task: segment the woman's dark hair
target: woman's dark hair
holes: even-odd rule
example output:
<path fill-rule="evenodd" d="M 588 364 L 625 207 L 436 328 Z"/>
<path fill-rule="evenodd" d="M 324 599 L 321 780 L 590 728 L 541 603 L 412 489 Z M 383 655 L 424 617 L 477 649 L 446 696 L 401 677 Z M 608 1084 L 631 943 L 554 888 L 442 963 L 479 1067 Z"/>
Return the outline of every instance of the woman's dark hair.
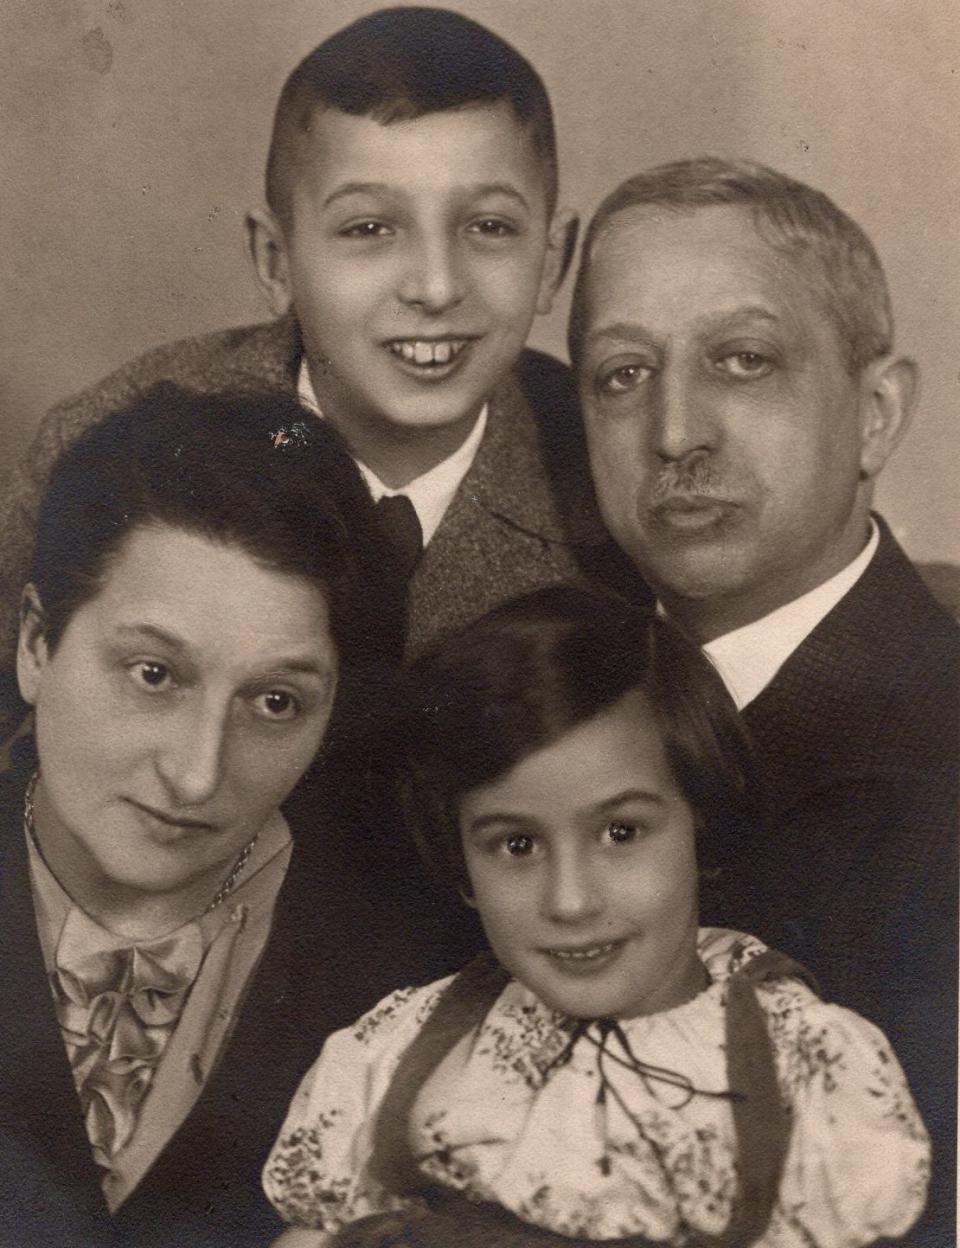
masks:
<path fill-rule="evenodd" d="M 460 841 L 459 808 L 465 792 L 501 777 L 522 760 L 613 705 L 634 689 L 644 694 L 660 728 L 669 762 L 684 796 L 698 816 L 700 864 L 713 865 L 714 847 L 747 818 L 746 794 L 749 753 L 745 734 L 731 699 L 710 662 L 674 626 L 611 595 L 570 586 L 543 589 L 503 605 L 443 645 L 414 668 L 404 746 L 408 814 L 425 863 L 458 887 L 469 887 Z"/>
<path fill-rule="evenodd" d="M 164 383 L 88 430 L 56 461 L 40 513 L 30 575 L 43 609 L 46 644 L 54 651 L 75 612 L 100 591 L 129 534 L 141 527 L 162 524 L 241 548 L 262 565 L 314 584 L 325 595 L 340 666 L 342 691 L 356 708 L 355 694 L 362 685 L 365 698 L 381 687 L 400 659 L 403 641 L 403 590 L 393 573 L 370 496 L 350 455 L 334 430 L 306 414 L 293 399 L 271 395 L 238 397 L 201 395 Z"/>

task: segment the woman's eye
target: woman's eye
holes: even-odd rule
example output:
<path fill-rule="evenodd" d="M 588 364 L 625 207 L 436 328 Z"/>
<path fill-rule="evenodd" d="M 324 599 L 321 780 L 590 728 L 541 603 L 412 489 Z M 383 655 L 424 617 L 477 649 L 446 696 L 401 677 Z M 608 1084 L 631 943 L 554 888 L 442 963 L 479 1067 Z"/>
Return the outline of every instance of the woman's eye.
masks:
<path fill-rule="evenodd" d="M 599 379 L 598 388 L 601 393 L 610 394 L 619 394 L 626 393 L 636 388 L 652 375 L 653 369 L 647 365 L 636 363 L 621 366 L 602 374 Z"/>
<path fill-rule="evenodd" d="M 773 361 L 768 357 L 760 353 L 751 351 L 740 351 L 723 356 L 719 361 L 719 367 L 733 377 L 739 379 L 752 379 L 769 374 L 773 368 Z"/>
<path fill-rule="evenodd" d="M 534 846 L 534 842 L 532 837 L 526 834 L 514 834 L 506 838 L 504 842 L 504 847 L 508 855 L 516 857 L 520 857 L 528 855 L 532 852 Z"/>
<path fill-rule="evenodd" d="M 605 827 L 605 834 L 614 844 L 624 844 L 634 841 L 640 832 L 636 824 L 618 820 L 613 820 Z"/>
<path fill-rule="evenodd" d="M 164 664 L 153 661 L 138 661 L 129 669 L 134 680 L 140 685 L 150 690 L 160 690 L 168 687 L 172 680 L 172 676 L 169 669 Z"/>
<path fill-rule="evenodd" d="M 271 690 L 260 694 L 255 699 L 255 705 L 258 711 L 266 718 L 274 720 L 289 720 L 295 718 L 299 713 L 301 708 L 298 700 L 290 692 L 283 690 Z"/>
<path fill-rule="evenodd" d="M 390 228 L 381 222 L 371 220 L 359 222 L 343 227 L 340 232 L 342 236 L 349 238 L 363 239 L 384 237 L 391 233 Z"/>

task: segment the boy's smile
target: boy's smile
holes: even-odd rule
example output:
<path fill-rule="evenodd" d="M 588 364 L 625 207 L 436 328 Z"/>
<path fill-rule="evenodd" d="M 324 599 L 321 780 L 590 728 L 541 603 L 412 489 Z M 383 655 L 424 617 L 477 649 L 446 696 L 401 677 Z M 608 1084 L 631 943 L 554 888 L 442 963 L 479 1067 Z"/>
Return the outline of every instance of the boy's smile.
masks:
<path fill-rule="evenodd" d="M 272 216 L 253 223 L 261 241 L 270 232 L 269 247 L 254 247 L 259 273 L 279 311 L 292 302 L 301 330 L 311 379 L 324 415 L 341 429 L 355 454 L 385 479 L 397 472 L 397 446 L 420 448 L 422 471 L 454 451 L 466 437 L 492 389 L 507 374 L 523 348 L 535 310 L 546 310 L 558 279 L 562 238 L 548 230 L 547 176 L 527 134 L 506 103 L 453 109 L 387 124 L 331 109 L 316 111 L 301 146 L 291 188 L 289 220 L 281 226 Z"/>

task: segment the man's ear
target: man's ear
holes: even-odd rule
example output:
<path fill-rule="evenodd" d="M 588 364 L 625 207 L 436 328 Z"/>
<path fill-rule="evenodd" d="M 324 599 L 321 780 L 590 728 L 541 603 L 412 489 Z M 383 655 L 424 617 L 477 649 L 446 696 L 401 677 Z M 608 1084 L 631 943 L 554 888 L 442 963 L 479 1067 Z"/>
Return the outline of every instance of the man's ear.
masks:
<path fill-rule="evenodd" d="M 570 266 L 575 250 L 579 226 L 579 219 L 576 213 L 568 209 L 558 209 L 554 214 L 548 231 L 547 248 L 536 308 L 538 314 L 546 314 L 551 310 L 554 298 L 563 281 Z"/>
<path fill-rule="evenodd" d="M 42 673 L 49 657 L 46 639 L 46 623 L 38 592 L 33 584 L 29 582 L 23 590 L 20 605 L 20 621 L 17 654 L 17 675 L 21 696 L 29 705 L 35 705 Z"/>
<path fill-rule="evenodd" d="M 281 226 L 269 208 L 248 212 L 245 219 L 245 236 L 247 253 L 252 264 L 257 284 L 264 293 L 274 313 L 279 316 L 285 314 L 289 310 L 292 300 L 285 236 Z"/>
<path fill-rule="evenodd" d="M 919 395 L 919 368 L 912 359 L 886 357 L 865 367 L 861 383 L 861 443 L 860 470 L 862 479 L 870 479 L 878 474 L 908 429 Z"/>

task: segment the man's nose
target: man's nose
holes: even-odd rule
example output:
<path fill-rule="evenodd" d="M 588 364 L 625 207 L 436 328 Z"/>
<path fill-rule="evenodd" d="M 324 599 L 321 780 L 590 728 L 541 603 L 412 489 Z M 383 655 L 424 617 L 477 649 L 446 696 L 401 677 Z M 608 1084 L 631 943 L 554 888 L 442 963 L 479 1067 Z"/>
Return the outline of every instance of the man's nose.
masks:
<path fill-rule="evenodd" d="M 603 907 L 601 883 L 585 855 L 571 853 L 557 854 L 546 868 L 542 898 L 542 907 L 545 917 L 559 923 L 576 923 L 598 916 Z"/>
<path fill-rule="evenodd" d="M 464 292 L 464 277 L 462 263 L 454 240 L 440 237 L 425 239 L 411 248 L 399 282 L 398 294 L 403 303 L 420 307 L 425 311 L 436 314 L 454 306 L 462 300 Z"/>
<path fill-rule="evenodd" d="M 179 807 L 200 806 L 214 796 L 222 778 L 228 733 L 229 707 L 198 701 L 196 705 L 185 709 L 186 713 L 171 720 L 166 726 L 166 735 L 157 753 L 156 767 L 172 801 Z"/>
<path fill-rule="evenodd" d="M 721 428 L 707 387 L 694 376 L 679 367 L 667 367 L 657 376 L 652 395 L 653 410 L 650 425 L 654 453 L 665 462 L 680 461 L 697 452 L 709 452 L 716 449 L 721 435 Z"/>

